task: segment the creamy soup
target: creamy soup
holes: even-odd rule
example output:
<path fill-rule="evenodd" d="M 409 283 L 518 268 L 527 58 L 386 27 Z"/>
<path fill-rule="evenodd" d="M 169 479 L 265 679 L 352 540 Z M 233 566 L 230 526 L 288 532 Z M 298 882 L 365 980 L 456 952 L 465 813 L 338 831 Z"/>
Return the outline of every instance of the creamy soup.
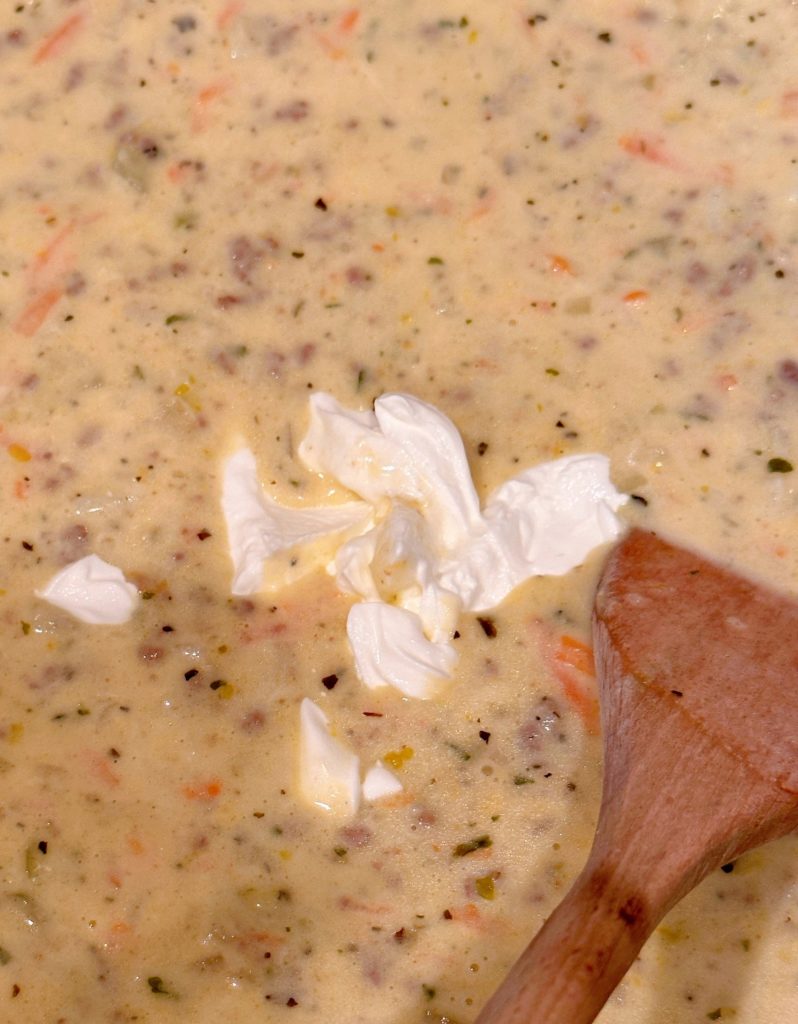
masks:
<path fill-rule="evenodd" d="M 590 655 L 589 607 L 606 546 L 565 576 L 532 578 L 489 613 L 459 615 L 453 678 L 432 701 L 362 685 L 345 635 L 350 600 L 321 568 L 279 590 L 236 597 L 221 498 L 222 465 L 236 445 L 252 449 L 265 491 L 282 504 L 304 509 L 353 497 L 298 459 L 311 394 L 325 390 L 347 408 L 367 410 L 383 392 L 405 392 L 439 408 L 460 430 L 480 498 L 523 469 L 567 454 L 604 453 L 616 488 L 633 497 L 619 514 L 793 592 L 798 586 L 795 466 L 798 462 L 798 77 L 793 3 L 681 2 L 374 0 L 359 7 L 253 0 L 17 0 L 0 14 L 0 425 L 2 678 L 0 682 L 0 1020 L 36 1024 L 151 1022 L 469 1023 L 579 870 L 588 853 L 600 792 L 600 741 Z M 712 874 L 657 930 L 600 1017 L 602 1024 L 766 1023 L 798 1020 L 798 845 L 788 838 Z M 403 787 L 343 818 L 304 801 L 298 781 L 299 705 L 310 697 L 365 766 L 381 760 Z M 138 593 L 129 622 L 91 626 L 37 596 L 58 571 L 92 553 L 119 568 Z"/>

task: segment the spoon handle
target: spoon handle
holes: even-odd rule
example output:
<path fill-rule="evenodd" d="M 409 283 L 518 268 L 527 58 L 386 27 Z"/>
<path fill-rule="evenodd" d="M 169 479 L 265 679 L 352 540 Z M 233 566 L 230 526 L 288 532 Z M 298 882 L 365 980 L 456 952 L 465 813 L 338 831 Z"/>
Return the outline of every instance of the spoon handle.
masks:
<path fill-rule="evenodd" d="M 647 905 L 600 863 L 592 863 L 591 859 L 567 895 L 517 961 L 503 984 L 483 1009 L 475 1024 L 591 1024 L 609 996 L 635 959 L 662 914 Z"/>

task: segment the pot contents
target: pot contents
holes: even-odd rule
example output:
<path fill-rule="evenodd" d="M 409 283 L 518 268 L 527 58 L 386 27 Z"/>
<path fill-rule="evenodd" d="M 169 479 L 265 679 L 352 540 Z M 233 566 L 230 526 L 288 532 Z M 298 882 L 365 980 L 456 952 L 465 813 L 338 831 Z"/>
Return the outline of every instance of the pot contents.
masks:
<path fill-rule="evenodd" d="M 470 1023 L 585 862 L 597 813 L 601 772 L 600 721 L 590 639 L 591 596 L 609 542 L 634 522 L 793 593 L 797 588 L 798 348 L 798 99 L 792 3 L 655 4 L 387 2 L 305 6 L 268 0 L 21 0 L 0 15 L 0 486 L 2 498 L 0 741 L 0 1020 L 30 1024 Z M 790 837 L 724 866 L 665 918 L 599 1018 L 602 1024 L 769 1024 L 798 1014 L 798 842 Z"/>

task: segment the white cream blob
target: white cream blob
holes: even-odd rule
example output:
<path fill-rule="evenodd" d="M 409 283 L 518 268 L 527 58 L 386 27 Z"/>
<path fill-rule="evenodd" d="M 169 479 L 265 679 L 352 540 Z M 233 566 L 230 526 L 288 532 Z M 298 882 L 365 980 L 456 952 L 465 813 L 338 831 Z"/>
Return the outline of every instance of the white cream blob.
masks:
<path fill-rule="evenodd" d="M 322 710 L 306 697 L 300 705 L 300 788 L 304 799 L 317 807 L 341 817 L 352 817 L 358 809 L 360 796 L 359 759 L 347 746 L 333 736 L 329 729 L 329 720 Z"/>
<path fill-rule="evenodd" d="M 35 592 L 37 596 L 66 611 L 81 621 L 91 624 L 108 625 L 123 624 L 130 619 L 139 601 L 137 587 L 128 582 L 119 568 L 108 563 L 95 554 L 90 554 L 68 565 L 53 577 L 43 589 Z"/>
<path fill-rule="evenodd" d="M 234 593 L 251 593 L 264 587 L 264 566 L 269 563 L 269 587 L 279 586 L 325 560 L 341 591 L 362 599 L 350 609 L 347 632 L 359 677 L 368 687 L 391 685 L 407 697 L 433 698 L 453 672 L 457 657 L 451 640 L 460 611 L 488 611 L 531 576 L 565 573 L 581 563 L 594 548 L 617 537 L 622 528 L 615 511 L 628 499 L 610 483 L 608 459 L 599 453 L 571 456 L 528 469 L 498 488 L 481 510 L 460 435 L 446 416 L 425 402 L 405 394 L 385 394 L 375 401 L 374 412 L 347 411 L 330 394 L 316 393 L 310 398 L 310 424 L 298 452 L 309 469 L 333 478 L 364 501 L 323 509 L 286 509 L 262 495 L 252 453 L 240 451 L 226 463 L 223 500 L 234 568 Z M 289 567 L 274 562 L 277 554 L 290 555 Z"/>
<path fill-rule="evenodd" d="M 378 760 L 366 773 L 361 785 L 359 758 L 350 748 L 331 733 L 328 716 L 311 700 L 305 697 L 300 706 L 299 783 L 302 796 L 309 803 L 340 818 L 350 818 L 356 814 L 361 798 L 373 802 L 401 792 L 403 787 L 399 779 Z"/>
<path fill-rule="evenodd" d="M 495 608 L 517 585 L 534 576 L 564 574 L 583 562 L 594 548 L 617 537 L 622 526 L 614 512 L 629 499 L 615 490 L 609 478 L 609 460 L 599 453 L 565 457 L 528 469 L 499 487 L 489 498 L 484 511 L 484 528 L 475 532 L 464 546 L 442 565 L 440 576 L 442 584 L 459 595 L 466 609 L 476 612 Z"/>
<path fill-rule="evenodd" d="M 393 686 L 407 697 L 428 698 L 435 696 L 441 684 L 450 678 L 457 661 L 457 654 L 449 642 L 432 642 L 424 634 L 420 617 L 402 608 L 381 602 L 361 602 L 351 607 L 347 622 L 347 633 L 354 656 L 358 676 L 370 688 Z"/>
<path fill-rule="evenodd" d="M 236 595 L 251 594 L 263 589 L 277 589 L 329 561 L 338 543 L 369 525 L 372 512 L 370 505 L 360 502 L 322 508 L 296 509 L 281 506 L 265 495 L 258 479 L 255 458 L 249 449 L 241 449 L 226 460 L 223 474 L 222 507 L 226 522 L 233 569 L 232 593 Z"/>
<path fill-rule="evenodd" d="M 362 786 L 362 794 L 364 799 L 370 802 L 398 794 L 403 790 L 402 782 L 389 770 L 385 767 L 381 761 L 377 761 L 375 765 L 366 773 Z"/>

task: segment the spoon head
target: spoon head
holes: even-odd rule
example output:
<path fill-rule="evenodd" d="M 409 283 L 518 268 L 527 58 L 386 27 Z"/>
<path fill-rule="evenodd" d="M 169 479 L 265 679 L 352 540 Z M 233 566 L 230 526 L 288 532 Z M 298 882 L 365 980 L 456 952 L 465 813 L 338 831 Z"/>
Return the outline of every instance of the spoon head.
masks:
<path fill-rule="evenodd" d="M 606 564 L 596 598 L 594 617 L 603 628 L 597 631 L 602 643 L 610 648 L 625 674 L 679 707 L 707 734 L 746 763 L 757 776 L 792 794 L 798 793 L 798 602 L 727 570 L 690 551 L 664 541 L 653 533 L 634 529 L 615 547 Z M 603 680 L 601 697 L 603 706 L 621 698 L 611 680 Z"/>

